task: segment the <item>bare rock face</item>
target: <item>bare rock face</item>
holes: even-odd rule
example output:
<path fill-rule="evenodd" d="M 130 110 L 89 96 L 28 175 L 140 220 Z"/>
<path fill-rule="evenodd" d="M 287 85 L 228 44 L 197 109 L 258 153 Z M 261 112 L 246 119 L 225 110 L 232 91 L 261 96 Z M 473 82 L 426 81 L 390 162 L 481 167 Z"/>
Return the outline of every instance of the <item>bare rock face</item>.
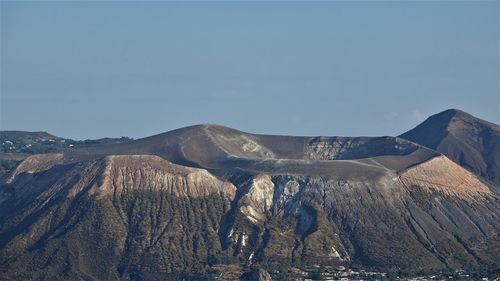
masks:
<path fill-rule="evenodd" d="M 29 173 L 34 174 L 32 173 L 44 171 L 49 169 L 62 160 L 64 154 L 60 153 L 54 153 L 52 154 L 43 154 L 33 155 L 28 157 L 21 162 L 15 169 L 12 173 L 10 177 L 7 181 L 8 183 L 12 182 L 15 177 L 19 174 L 24 173 Z"/>
<path fill-rule="evenodd" d="M 276 182 L 278 182 L 277 187 L 274 192 L 275 192 L 273 199 L 274 203 L 278 208 L 278 209 L 282 209 L 286 206 L 287 202 L 292 202 L 292 198 L 300 191 L 300 184 L 298 181 L 291 179 L 293 180 L 285 180 L 284 182 L 280 180 Z"/>
<path fill-rule="evenodd" d="M 358 159 L 371 157 L 379 155 L 406 155 L 411 153 L 418 149 L 418 147 L 411 143 L 401 139 L 388 137 L 374 138 L 358 138 L 336 137 L 331 138 L 323 137 L 319 137 L 311 140 L 306 149 L 306 154 L 309 159 L 318 160 Z"/>
<path fill-rule="evenodd" d="M 271 180 L 271 177 L 266 175 L 259 175 L 252 179 L 248 192 L 242 197 L 241 202 L 242 202 L 241 211 L 248 219 L 255 223 L 260 221 L 265 220 L 266 213 L 272 206 L 273 202 L 274 184 Z"/>
<path fill-rule="evenodd" d="M 147 155 L 125 155 L 121 156 L 109 156 L 104 159 L 105 165 L 103 176 L 102 184 L 92 190 L 104 194 L 117 194 L 131 192 L 132 189 L 145 190 L 153 192 L 165 192 L 180 197 L 187 197 L 192 198 L 208 196 L 211 194 L 216 193 L 226 197 L 230 200 L 234 198 L 236 191 L 236 187 L 229 183 L 221 181 L 207 171 L 203 169 L 192 168 L 178 165 L 171 163 L 157 156 Z"/>
<path fill-rule="evenodd" d="M 457 197 L 465 200 L 491 196 L 492 194 L 489 188 L 470 172 L 462 168 L 444 156 L 439 156 L 408 169 L 400 174 L 399 178 L 402 184 L 407 187 L 418 186 L 430 192 L 435 191 L 448 195 Z"/>

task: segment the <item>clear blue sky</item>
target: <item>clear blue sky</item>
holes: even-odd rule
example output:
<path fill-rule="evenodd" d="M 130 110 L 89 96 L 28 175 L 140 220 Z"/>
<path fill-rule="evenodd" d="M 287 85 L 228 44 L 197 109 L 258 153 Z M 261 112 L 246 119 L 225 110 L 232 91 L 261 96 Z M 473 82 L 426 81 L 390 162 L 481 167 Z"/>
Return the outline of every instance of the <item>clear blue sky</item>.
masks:
<path fill-rule="evenodd" d="M 1 1 L 1 129 L 44 130 L 60 136 L 78 139 L 117 136 L 142 137 L 197 123 L 217 123 L 250 132 L 301 135 L 397 135 L 415 126 L 427 116 L 449 108 L 459 108 L 489 121 L 499 122 L 499 1 L 303 2 L 138 2 Z"/>

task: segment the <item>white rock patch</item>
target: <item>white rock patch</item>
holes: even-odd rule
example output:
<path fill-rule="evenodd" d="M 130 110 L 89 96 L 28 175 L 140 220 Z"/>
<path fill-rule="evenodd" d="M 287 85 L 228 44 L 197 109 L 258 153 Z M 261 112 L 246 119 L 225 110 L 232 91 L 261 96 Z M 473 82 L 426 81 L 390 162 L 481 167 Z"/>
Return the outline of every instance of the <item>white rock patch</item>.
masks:
<path fill-rule="evenodd" d="M 245 247 L 247 245 L 247 241 L 248 237 L 245 233 L 243 233 L 241 239 L 241 243 L 242 247 Z"/>
<path fill-rule="evenodd" d="M 273 201 L 274 188 L 274 184 L 271 180 L 271 177 L 267 175 L 258 175 L 253 179 L 250 187 L 248 193 L 243 196 L 242 201 L 244 203 L 240 210 L 248 219 L 254 223 L 257 223 L 265 219 L 265 213 L 272 207 Z"/>
<path fill-rule="evenodd" d="M 339 253 L 335 248 L 335 247 L 332 246 L 331 248 L 331 252 L 329 256 L 332 257 L 339 258 L 337 259 L 343 260 Z"/>

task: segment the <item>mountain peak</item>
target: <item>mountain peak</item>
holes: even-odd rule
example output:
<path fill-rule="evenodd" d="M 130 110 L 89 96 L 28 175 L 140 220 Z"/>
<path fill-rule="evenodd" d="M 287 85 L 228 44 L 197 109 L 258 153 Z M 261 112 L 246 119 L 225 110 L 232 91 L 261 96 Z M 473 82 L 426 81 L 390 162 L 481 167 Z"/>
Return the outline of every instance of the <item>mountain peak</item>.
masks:
<path fill-rule="evenodd" d="M 462 110 L 454 108 L 450 108 L 452 109 L 448 109 L 436 114 L 437 115 L 445 113 L 462 114 L 464 114 L 471 115 Z"/>
<path fill-rule="evenodd" d="M 482 119 L 475 116 L 459 109 L 449 109 L 433 115 L 424 121 L 421 125 L 427 122 L 436 122 L 448 124 L 448 126 L 453 123 L 459 121 L 465 121 L 471 123 L 477 123 L 484 124 L 488 126 L 499 127 L 495 124 Z"/>
<path fill-rule="evenodd" d="M 497 159 L 500 157 L 498 148 L 500 147 L 500 126 L 496 124 L 483 120 L 461 110 L 455 109 L 448 109 L 430 117 L 413 129 L 399 136 L 442 153 L 457 163 L 480 175 L 500 184 L 500 172 Z"/>
<path fill-rule="evenodd" d="M 450 118 L 449 122 L 453 122 L 455 120 L 469 120 L 476 119 L 480 120 L 480 119 L 466 112 L 459 109 L 450 109 L 443 111 L 432 116 Z"/>
<path fill-rule="evenodd" d="M 231 129 L 231 128 L 219 124 L 211 123 L 200 123 L 202 124 L 197 124 L 181 128 L 181 129 L 185 128 L 200 129 L 205 129 L 222 128 Z"/>

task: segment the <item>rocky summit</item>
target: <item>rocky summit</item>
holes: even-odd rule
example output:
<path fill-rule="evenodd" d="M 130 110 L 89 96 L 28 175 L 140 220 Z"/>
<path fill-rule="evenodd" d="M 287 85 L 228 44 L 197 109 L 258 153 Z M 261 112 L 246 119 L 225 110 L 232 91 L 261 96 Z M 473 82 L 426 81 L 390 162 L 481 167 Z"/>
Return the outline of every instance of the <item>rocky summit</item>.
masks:
<path fill-rule="evenodd" d="M 218 125 L 196 125 L 137 140 L 100 142 L 74 147 L 61 147 L 42 154 L 2 152 L 2 160 L 16 161 L 3 170 L 0 180 L 0 280 L 176 280 L 180 279 L 215 280 L 286 280 L 319 274 L 327 268 L 352 269 L 362 271 L 421 273 L 448 270 L 480 271 L 495 275 L 500 273 L 499 126 L 456 110 L 449 110 L 431 117 L 414 129 L 398 137 L 299 137 L 250 134 Z"/>

